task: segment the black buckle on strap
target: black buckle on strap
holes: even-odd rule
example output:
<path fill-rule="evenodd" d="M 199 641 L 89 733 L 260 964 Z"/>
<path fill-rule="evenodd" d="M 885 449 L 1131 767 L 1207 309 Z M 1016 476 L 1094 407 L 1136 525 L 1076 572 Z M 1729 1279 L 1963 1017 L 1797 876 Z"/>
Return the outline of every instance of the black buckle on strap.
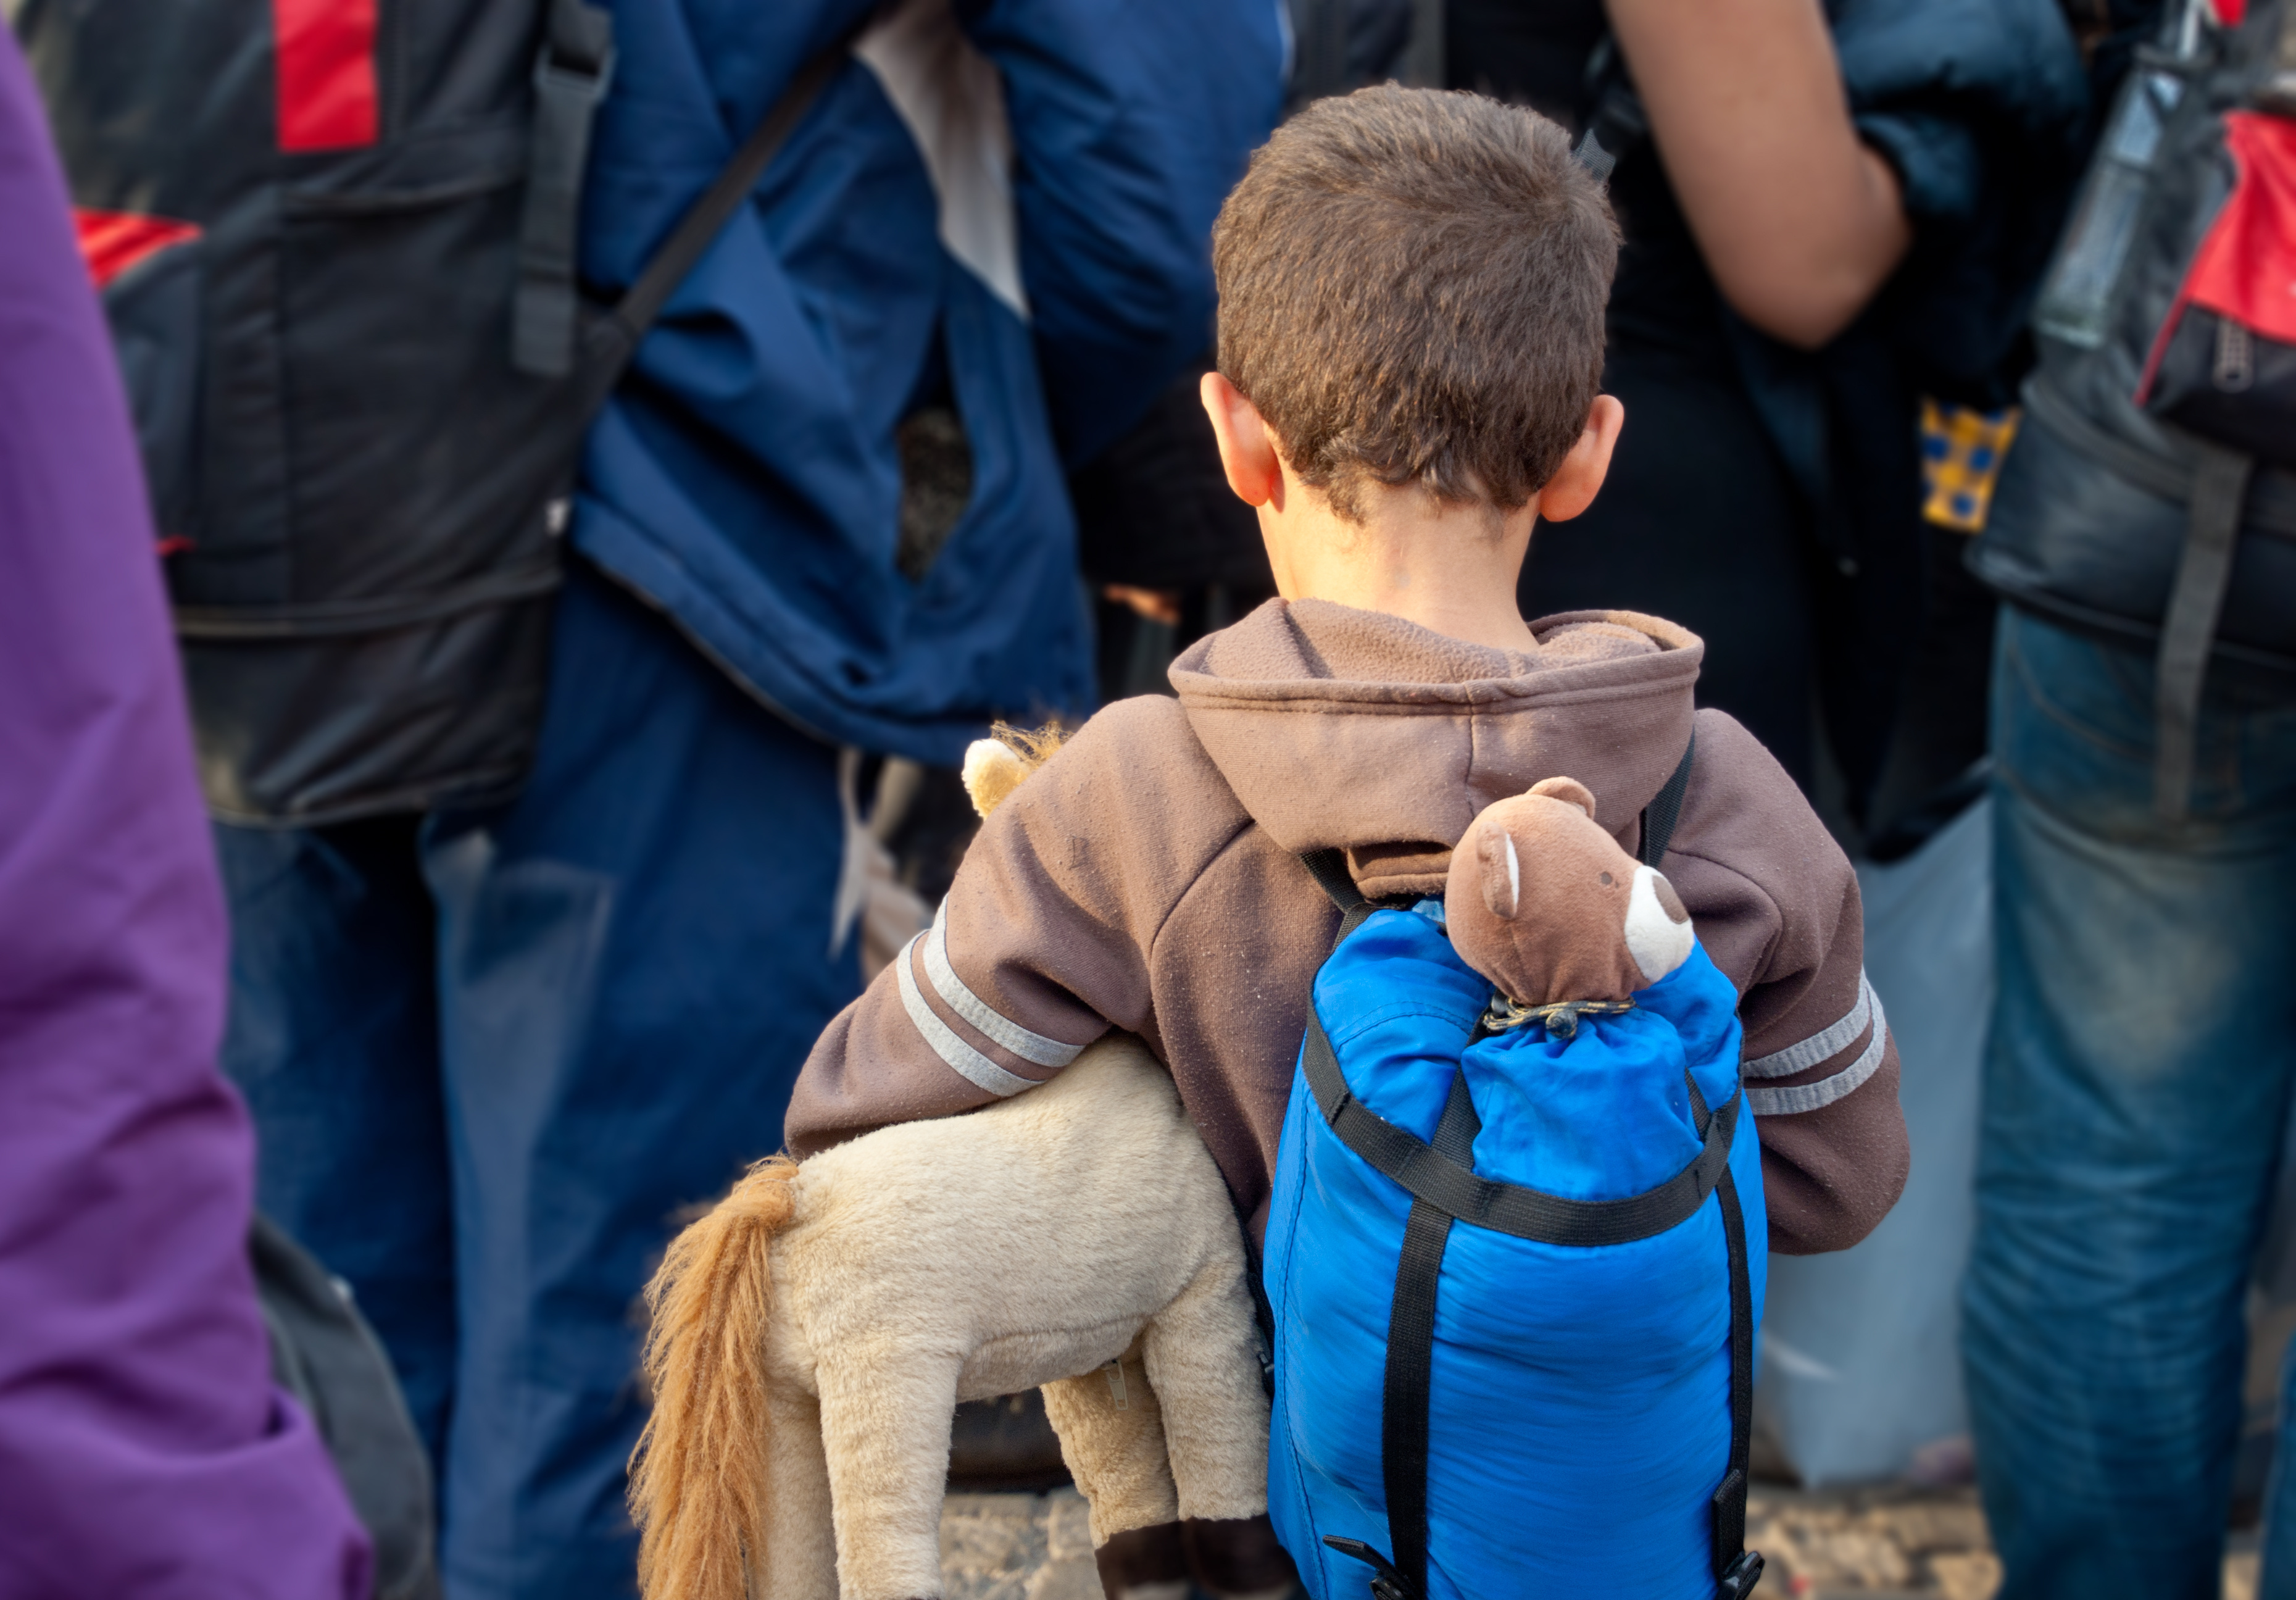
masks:
<path fill-rule="evenodd" d="M 610 42 L 593 53 L 586 50 L 570 53 L 555 40 L 546 41 L 537 54 L 532 79 L 538 92 L 570 94 L 593 108 L 605 98 L 613 79 L 618 58 Z"/>
<path fill-rule="evenodd" d="M 1403 1574 L 1380 1552 L 1364 1541 L 1338 1536 L 1325 1536 L 1323 1542 L 1338 1552 L 1371 1566 L 1374 1571 L 1368 1587 L 1375 1600 L 1418 1600 L 1418 1596 Z"/>
<path fill-rule="evenodd" d="M 1742 1600 L 1753 1592 L 1764 1571 L 1765 1563 L 1762 1555 L 1757 1550 L 1743 1550 L 1726 1567 L 1718 1582 L 1719 1600 Z"/>

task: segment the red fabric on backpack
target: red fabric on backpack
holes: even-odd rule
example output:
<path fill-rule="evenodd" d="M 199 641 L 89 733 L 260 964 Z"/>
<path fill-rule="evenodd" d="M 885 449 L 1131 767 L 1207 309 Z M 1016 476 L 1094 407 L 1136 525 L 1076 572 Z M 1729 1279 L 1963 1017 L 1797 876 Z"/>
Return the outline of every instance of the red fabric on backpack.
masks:
<path fill-rule="evenodd" d="M 272 0 L 276 68 L 277 144 L 283 152 L 313 152 L 371 145 L 379 137 L 379 98 L 375 68 L 376 0 Z"/>
<path fill-rule="evenodd" d="M 198 236 L 201 231 L 195 224 L 159 217 L 74 207 L 72 216 L 78 243 L 97 289 L 103 288 L 126 271 L 158 251 Z"/>
<path fill-rule="evenodd" d="M 2255 111 L 2232 111 L 2225 114 L 2226 148 L 2236 165 L 2235 186 L 2195 253 L 2178 296 L 2156 338 L 2136 396 L 2141 404 L 2149 393 L 2171 338 L 2187 308 L 2194 305 L 2241 324 L 2257 335 L 2296 346 L 2296 121 Z"/>
<path fill-rule="evenodd" d="M 2183 299 L 2239 322 L 2256 332 L 2286 343 L 2296 343 L 2296 121 L 2253 111 L 2232 111 L 2226 115 L 2226 142 L 2239 171 L 2234 189 L 2195 256 Z"/>

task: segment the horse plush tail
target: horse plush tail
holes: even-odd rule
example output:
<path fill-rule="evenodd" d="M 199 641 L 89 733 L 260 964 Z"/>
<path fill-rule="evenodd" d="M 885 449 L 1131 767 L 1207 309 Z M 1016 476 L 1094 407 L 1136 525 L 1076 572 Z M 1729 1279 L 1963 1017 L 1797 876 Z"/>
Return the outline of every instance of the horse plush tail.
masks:
<path fill-rule="evenodd" d="M 779 1155 L 757 1163 L 722 1202 L 676 1236 L 644 1295 L 652 1320 L 643 1360 L 654 1406 L 631 1460 L 629 1504 L 643 1535 L 638 1558 L 639 1586 L 650 1600 L 743 1600 L 748 1570 L 761 1569 L 768 1492 L 767 1352 L 772 1294 L 771 1241 L 791 1220 L 796 1162 Z"/>

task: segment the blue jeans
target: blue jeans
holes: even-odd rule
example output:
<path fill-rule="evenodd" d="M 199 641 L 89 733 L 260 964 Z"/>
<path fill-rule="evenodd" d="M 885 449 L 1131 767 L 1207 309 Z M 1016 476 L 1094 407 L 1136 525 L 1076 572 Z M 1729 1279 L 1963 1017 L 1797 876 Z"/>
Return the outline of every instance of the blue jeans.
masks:
<path fill-rule="evenodd" d="M 2168 1600 L 2217 1596 L 2240 1406 L 2245 1284 L 2284 1142 L 2296 1054 L 2296 707 L 2213 686 L 2203 713 L 2192 818 L 2168 825 L 2152 812 L 2153 681 L 2151 660 L 2004 609 L 1993 684 L 1999 984 L 1986 1068 L 1974 1248 L 1964 1291 L 1964 1355 L 1985 1506 L 2006 1570 L 2001 1600 Z M 2296 1597 L 2296 1490 L 2283 1472 L 2268 1513 L 2265 1595 Z"/>
<path fill-rule="evenodd" d="M 635 1375 L 638 1293 L 684 1208 L 719 1194 L 750 1161 L 779 1149 L 789 1089 L 817 1032 L 858 990 L 857 951 L 828 948 L 842 838 L 834 756 L 743 695 L 659 617 L 578 562 L 559 606 L 550 696 L 536 770 L 521 798 L 499 809 L 298 831 L 217 830 L 234 916 L 233 1001 L 224 1063 L 248 1097 L 259 1131 L 258 1202 L 346 1280 L 386 1342 L 439 1473 L 443 1570 L 452 1600 L 597 1600 L 634 1593 L 635 1538 L 623 1506 L 624 1466 L 644 1415 Z"/>

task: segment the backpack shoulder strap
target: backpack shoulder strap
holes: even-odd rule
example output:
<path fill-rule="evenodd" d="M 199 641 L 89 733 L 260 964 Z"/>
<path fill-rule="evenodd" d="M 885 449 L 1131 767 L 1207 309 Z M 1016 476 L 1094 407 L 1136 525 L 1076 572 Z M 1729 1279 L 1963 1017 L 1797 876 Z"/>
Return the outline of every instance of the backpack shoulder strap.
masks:
<path fill-rule="evenodd" d="M 2196 761 L 2198 722 L 2212 644 L 2226 593 L 2255 459 L 2195 437 L 2198 469 L 2188 506 L 2188 525 L 2163 619 L 2156 658 L 2155 812 L 2164 819 L 2181 822 L 2188 816 Z"/>
<path fill-rule="evenodd" d="M 611 13 L 579 0 L 549 0 L 543 45 L 533 72 L 534 110 L 512 310 L 512 362 L 518 370 L 543 377 L 564 377 L 573 371 L 578 326 L 576 263 L 580 199 L 594 117 L 611 85 L 615 61 Z"/>
<path fill-rule="evenodd" d="M 1345 852 L 1336 847 L 1300 853 L 1299 858 L 1343 916 L 1332 945 L 1334 950 L 1380 907 L 1365 897 L 1356 884 L 1348 867 Z"/>
<path fill-rule="evenodd" d="M 813 54 L 800 68 L 759 123 L 654 252 L 609 315 L 590 324 L 584 341 L 581 407 L 585 418 L 602 404 L 668 298 L 750 196 L 764 173 L 847 60 L 859 27 Z"/>
<path fill-rule="evenodd" d="M 1668 850 L 1680 816 L 1694 760 L 1695 737 L 1694 729 L 1678 765 L 1641 815 L 1641 839 L 1636 858 L 1644 866 L 1657 866 Z"/>
<path fill-rule="evenodd" d="M 700 259 L 731 217 L 748 199 L 765 171 L 848 59 L 853 39 L 849 34 L 815 54 L 799 69 L 787 88 L 710 185 L 681 219 L 614 308 L 613 317 L 634 341 L 649 327 L 669 295 Z"/>
<path fill-rule="evenodd" d="M 1352 911 L 1365 898 L 1354 882 L 1347 866 L 1344 850 L 1335 848 L 1326 848 L 1301 853 L 1299 857 L 1323 890 L 1343 914 Z"/>

